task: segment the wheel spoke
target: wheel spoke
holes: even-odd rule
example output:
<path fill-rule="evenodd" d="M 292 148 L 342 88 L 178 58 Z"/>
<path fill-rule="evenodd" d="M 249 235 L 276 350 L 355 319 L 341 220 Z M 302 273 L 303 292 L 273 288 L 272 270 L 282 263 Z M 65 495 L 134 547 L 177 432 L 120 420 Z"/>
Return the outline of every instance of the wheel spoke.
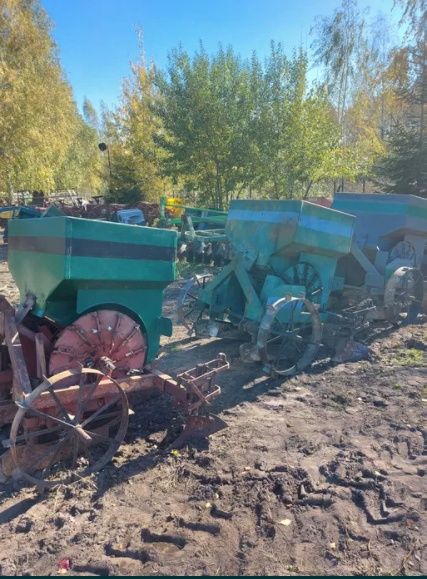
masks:
<path fill-rule="evenodd" d="M 86 430 L 85 431 L 86 433 L 92 437 L 94 437 L 100 440 L 101 441 L 108 442 L 108 444 L 112 444 L 114 441 L 115 440 L 111 438 L 100 434 L 94 431 Z"/>
<path fill-rule="evenodd" d="M 289 340 L 282 342 L 279 347 L 279 352 L 277 357 L 278 357 L 288 348 L 286 348 L 289 344 Z"/>
<path fill-rule="evenodd" d="M 81 373 L 79 381 L 79 388 L 76 413 L 74 420 L 74 423 L 77 424 L 80 422 L 82 416 L 82 412 L 83 390 L 84 380 L 85 374 Z"/>
<path fill-rule="evenodd" d="M 102 376 L 98 376 L 96 381 L 91 385 L 89 387 L 89 391 L 87 395 L 84 399 L 81 408 L 81 413 L 82 417 L 93 395 L 101 380 Z"/>
<path fill-rule="evenodd" d="M 29 431 L 22 435 L 17 436 L 15 439 L 15 444 L 20 442 L 24 442 L 28 440 L 56 432 L 58 432 L 59 428 L 57 425 L 56 427 L 43 429 L 35 431 Z"/>
<path fill-rule="evenodd" d="M 42 412 L 30 406 L 27 409 L 27 410 L 37 416 L 46 420 L 50 420 L 51 421 L 67 428 L 71 428 L 73 426 L 68 422 L 66 422 L 58 418 Z"/>
<path fill-rule="evenodd" d="M 105 410 L 120 400 L 121 397 L 119 393 L 111 399 L 103 406 L 98 409 L 95 413 L 90 416 L 82 423 L 81 422 L 81 427 L 83 428 L 97 417 Z"/>
<path fill-rule="evenodd" d="M 49 392 L 53 398 L 60 410 L 66 421 L 70 423 L 72 422 L 70 417 L 67 411 L 54 391 L 53 387 L 51 384 L 48 389 Z"/>

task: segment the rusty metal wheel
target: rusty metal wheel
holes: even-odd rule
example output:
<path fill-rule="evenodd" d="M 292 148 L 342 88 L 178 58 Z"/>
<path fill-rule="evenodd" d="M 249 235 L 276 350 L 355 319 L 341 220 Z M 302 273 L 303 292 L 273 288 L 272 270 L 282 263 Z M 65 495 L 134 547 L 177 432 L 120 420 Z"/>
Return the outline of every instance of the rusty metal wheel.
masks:
<path fill-rule="evenodd" d="M 139 325 L 127 315 L 117 311 L 100 309 L 83 315 L 62 331 L 55 344 L 49 360 L 49 375 L 53 375 L 68 369 L 78 368 L 79 366 L 102 369 L 102 357 L 108 357 L 115 366 L 111 376 L 116 379 L 125 377 L 130 370 L 142 370 L 146 359 L 147 345 L 145 337 Z"/>
<path fill-rule="evenodd" d="M 408 267 L 401 267 L 394 272 L 388 281 L 386 285 L 384 297 L 384 313 L 387 321 L 394 324 L 404 320 L 410 323 L 414 323 L 422 306 L 424 294 L 424 283 L 422 275 L 420 271 L 414 268 Z"/>
<path fill-rule="evenodd" d="M 314 360 L 322 339 L 323 328 L 319 313 L 315 307 L 309 300 L 302 298 L 285 297 L 280 299 L 268 306 L 259 328 L 257 342 L 261 359 L 267 369 L 281 376 L 293 375 L 310 365 Z"/>
<path fill-rule="evenodd" d="M 89 369 L 79 369 L 61 373 L 43 381 L 23 402 L 17 403 L 19 408 L 12 424 L 9 444 L 12 458 L 20 472 L 27 480 L 42 488 L 50 488 L 58 485 L 71 483 L 103 468 L 112 458 L 117 451 L 127 431 L 129 410 L 126 394 L 117 382 L 97 370 Z M 102 383 L 103 379 L 109 380 L 107 389 Z"/>
<path fill-rule="evenodd" d="M 177 302 L 176 309 L 177 315 L 180 323 L 187 329 L 190 336 L 195 332 L 195 327 L 198 320 L 203 316 L 203 312 L 205 308 L 198 298 L 199 291 L 205 288 L 206 286 L 213 278 L 213 274 L 203 274 L 201 275 L 194 275 L 194 277 L 188 280 L 181 292 Z"/>

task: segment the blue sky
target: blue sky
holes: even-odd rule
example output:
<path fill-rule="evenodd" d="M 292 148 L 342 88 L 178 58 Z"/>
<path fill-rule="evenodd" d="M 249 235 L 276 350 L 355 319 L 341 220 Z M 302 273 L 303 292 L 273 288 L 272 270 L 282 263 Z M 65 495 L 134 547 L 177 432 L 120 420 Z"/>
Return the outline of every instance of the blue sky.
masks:
<path fill-rule="evenodd" d="M 136 27 L 142 27 L 146 57 L 155 61 L 160 67 L 166 64 L 168 51 L 180 43 L 190 53 L 196 51 L 200 38 L 209 52 L 215 51 L 219 43 L 232 46 L 243 57 L 249 57 L 254 49 L 261 58 L 268 53 L 270 40 L 281 41 L 289 53 L 298 45 L 309 47 L 311 40 L 309 32 L 317 15 L 329 16 L 339 4 L 340 0 L 148 0 L 40 0 L 55 24 L 53 35 L 60 49 L 63 67 L 73 87 L 75 97 L 80 107 L 85 94 L 98 109 L 101 99 L 109 106 L 116 104 L 120 91 L 121 80 L 129 73 L 129 62 L 138 57 L 138 43 Z M 392 11 L 393 0 L 359 0 L 359 7 L 364 8 L 369 7 L 371 15 L 381 11 L 397 22 L 399 13 L 396 9 Z"/>

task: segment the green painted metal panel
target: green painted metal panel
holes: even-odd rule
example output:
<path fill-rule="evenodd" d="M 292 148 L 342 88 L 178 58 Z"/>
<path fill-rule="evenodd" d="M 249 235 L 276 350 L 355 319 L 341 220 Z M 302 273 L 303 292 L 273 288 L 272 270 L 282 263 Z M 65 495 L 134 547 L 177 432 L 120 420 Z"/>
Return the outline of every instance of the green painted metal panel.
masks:
<path fill-rule="evenodd" d="M 258 265 L 266 265 L 273 255 L 284 256 L 294 255 L 302 251 L 337 257 L 347 254 L 350 250 L 355 218 L 347 214 L 307 202 L 298 200 L 281 200 L 277 201 L 255 200 L 237 200 L 231 202 L 226 228 L 226 235 L 238 252 L 256 252 L 257 256 L 256 261 Z"/>
<path fill-rule="evenodd" d="M 54 217 L 49 219 L 17 220 L 10 224 L 9 251 L 9 268 L 19 288 L 22 302 L 28 292 L 36 297 L 35 315 L 49 317 L 63 325 L 68 325 L 84 312 L 106 306 L 128 312 L 145 327 L 149 342 L 148 362 L 157 354 L 161 331 L 169 332 L 170 326 L 162 318 L 162 298 L 164 288 L 175 279 L 175 269 L 177 233 L 172 231 L 66 217 Z"/>
<path fill-rule="evenodd" d="M 335 196 L 332 208 L 348 212 L 356 216 L 355 237 L 356 241 L 360 247 L 374 247 L 381 244 L 380 240 L 387 238 L 403 239 L 405 235 L 409 234 L 423 237 L 427 236 L 427 199 L 411 195 L 341 193 Z M 385 245 L 383 249 L 388 249 Z"/>

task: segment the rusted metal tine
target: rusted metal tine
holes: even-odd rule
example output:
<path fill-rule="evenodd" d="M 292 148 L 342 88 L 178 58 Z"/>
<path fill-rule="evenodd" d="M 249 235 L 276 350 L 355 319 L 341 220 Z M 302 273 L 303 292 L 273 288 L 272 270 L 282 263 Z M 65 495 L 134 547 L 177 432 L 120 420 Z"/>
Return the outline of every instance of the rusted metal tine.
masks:
<path fill-rule="evenodd" d="M 42 333 L 38 333 L 34 332 L 22 324 L 18 324 L 17 327 L 19 333 L 34 342 L 36 342 L 36 336 L 39 336 L 39 340 L 42 341 L 44 349 L 46 354 L 50 354 L 52 352 L 53 348 L 52 342 Z"/>
<path fill-rule="evenodd" d="M 4 338 L 8 349 L 13 371 L 13 390 L 12 392 L 14 400 L 21 400 L 32 391 L 30 380 L 28 374 L 23 352 L 15 319 L 15 311 L 11 305 L 4 296 L 0 296 L 0 312 L 3 318 L 3 324 Z"/>
<path fill-rule="evenodd" d="M 44 345 L 43 336 L 40 332 L 35 335 L 37 370 L 37 377 L 41 379 L 47 375 L 46 359 L 46 355 Z"/>

